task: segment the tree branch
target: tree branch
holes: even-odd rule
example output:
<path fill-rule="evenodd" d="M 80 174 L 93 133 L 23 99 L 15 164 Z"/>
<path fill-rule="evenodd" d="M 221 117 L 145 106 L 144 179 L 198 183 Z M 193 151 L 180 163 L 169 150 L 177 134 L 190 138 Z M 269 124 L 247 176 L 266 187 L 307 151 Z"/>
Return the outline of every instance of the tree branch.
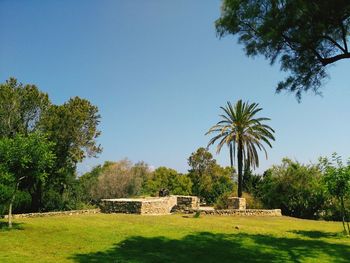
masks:
<path fill-rule="evenodd" d="M 321 63 L 325 66 L 329 64 L 333 63 L 342 59 L 346 59 L 350 58 L 350 53 L 347 52 L 347 53 L 342 54 L 327 58 L 323 58 L 321 61 Z"/>
<path fill-rule="evenodd" d="M 323 38 L 328 40 L 341 50 L 343 53 L 347 53 L 347 47 L 345 44 L 344 47 L 343 47 L 332 38 L 327 35 L 321 37 L 323 37 Z"/>
<path fill-rule="evenodd" d="M 344 42 L 345 53 L 349 52 L 348 51 L 348 48 L 346 38 L 346 31 L 344 27 L 343 21 L 340 22 L 340 23 L 342 34 L 343 44 Z"/>
<path fill-rule="evenodd" d="M 304 51 L 301 49 L 299 49 L 293 46 L 293 42 L 296 42 L 294 41 L 289 37 L 284 34 L 282 34 L 282 36 L 286 42 L 289 47 L 293 50 L 298 51 L 296 52 Z M 320 53 L 318 53 L 316 49 L 309 47 L 308 48 L 309 50 L 314 53 L 318 60 L 322 62 L 320 63 L 323 63 L 324 58 L 322 57 Z"/>

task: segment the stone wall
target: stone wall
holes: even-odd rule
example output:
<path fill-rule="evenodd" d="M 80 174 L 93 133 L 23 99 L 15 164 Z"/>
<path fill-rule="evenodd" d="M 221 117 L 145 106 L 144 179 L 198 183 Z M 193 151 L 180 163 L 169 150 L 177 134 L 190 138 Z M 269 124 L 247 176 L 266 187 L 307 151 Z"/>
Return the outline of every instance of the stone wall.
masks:
<path fill-rule="evenodd" d="M 100 202 L 100 206 L 101 212 L 106 213 L 125 213 L 129 214 L 130 213 L 137 214 L 141 214 L 141 212 L 142 200 L 138 199 L 133 199 L 135 200 L 129 199 L 102 199 Z"/>
<path fill-rule="evenodd" d="M 167 196 L 169 197 L 147 198 L 136 198 L 106 199 L 102 199 L 100 205 L 101 212 L 108 213 L 118 213 L 154 215 L 159 214 L 169 214 L 174 206 L 176 206 L 177 200 L 176 196 Z"/>
<path fill-rule="evenodd" d="M 176 205 L 173 209 L 173 211 L 181 211 L 191 209 L 198 209 L 199 207 L 199 198 L 195 196 L 175 196 L 176 198 Z"/>
<path fill-rule="evenodd" d="M 12 215 L 14 219 L 23 218 L 43 217 L 52 216 L 72 215 L 89 214 L 96 214 L 101 212 L 110 213 L 115 213 L 119 209 L 120 213 L 132 213 L 129 211 L 136 211 L 133 213 L 140 214 L 146 214 L 150 215 L 161 214 L 168 214 L 174 211 L 169 211 L 169 207 L 174 207 L 175 198 L 170 198 L 166 201 L 169 203 L 163 203 L 143 201 L 146 205 L 141 209 L 138 209 L 137 206 L 130 206 L 136 203 L 142 203 L 137 201 L 131 202 L 120 202 L 122 203 L 114 202 L 107 202 L 104 208 L 107 210 L 102 211 L 103 208 L 99 209 L 79 210 L 66 211 L 52 212 L 38 213 L 16 214 Z M 204 215 L 211 215 L 234 216 L 282 216 L 280 209 L 265 210 L 261 209 L 248 209 L 244 210 L 232 209 L 219 210 L 209 209 L 191 209 L 187 208 L 182 210 L 176 210 L 179 212 L 192 213 L 199 212 Z M 4 217 L 6 220 L 8 217 L 6 214 Z"/>
<path fill-rule="evenodd" d="M 170 214 L 172 210 L 173 207 L 176 206 L 176 197 L 172 196 L 167 196 L 169 197 L 163 197 L 152 200 L 146 200 L 142 202 L 141 213 L 141 214 L 146 215 L 155 215 Z"/>
<path fill-rule="evenodd" d="M 212 210 L 202 210 L 198 209 L 200 210 L 194 210 L 190 212 L 194 212 L 193 213 L 198 211 L 202 214 L 207 215 L 221 215 L 240 216 L 282 216 L 281 209 L 273 209 L 269 210 L 259 209 L 248 209 L 244 210 L 236 209 Z"/>
<path fill-rule="evenodd" d="M 100 213 L 100 209 L 89 209 L 85 210 L 79 210 L 63 211 L 53 212 L 35 213 L 18 214 L 14 214 L 13 213 L 12 218 L 24 218 L 43 217 L 51 216 L 68 215 L 72 215 L 89 214 L 93 214 Z M 8 215 L 4 215 L 3 218 L 7 219 L 8 217 Z"/>
<path fill-rule="evenodd" d="M 110 199 L 102 199 L 100 205 L 101 212 L 108 213 L 123 213 L 134 214 L 153 215 L 157 215 L 168 214 L 175 211 L 182 211 L 190 209 L 199 209 L 199 198 L 194 196 L 166 196 L 168 197 L 146 198 L 132 198 Z"/>

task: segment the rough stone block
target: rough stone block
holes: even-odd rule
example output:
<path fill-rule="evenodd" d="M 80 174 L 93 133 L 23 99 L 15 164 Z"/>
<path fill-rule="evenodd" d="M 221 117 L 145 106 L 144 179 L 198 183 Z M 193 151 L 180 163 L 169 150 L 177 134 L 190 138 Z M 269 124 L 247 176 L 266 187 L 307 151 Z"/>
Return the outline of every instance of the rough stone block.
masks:
<path fill-rule="evenodd" d="M 199 207 L 199 198 L 195 196 L 175 196 L 177 200 L 176 210 L 180 210 L 193 209 L 198 209 Z"/>

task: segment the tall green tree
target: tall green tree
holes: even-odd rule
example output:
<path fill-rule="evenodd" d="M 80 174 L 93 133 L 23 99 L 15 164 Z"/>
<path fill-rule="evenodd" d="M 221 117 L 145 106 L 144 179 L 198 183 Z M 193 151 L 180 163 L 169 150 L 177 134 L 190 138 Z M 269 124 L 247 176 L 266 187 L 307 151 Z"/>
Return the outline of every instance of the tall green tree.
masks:
<path fill-rule="evenodd" d="M 346 198 L 350 198 L 350 159 L 345 166 L 343 163 L 340 156 L 335 153 L 332 157 L 332 160 L 328 160 L 327 158 L 321 158 L 321 162 L 323 166 L 325 173 L 325 181 L 327 188 L 329 192 L 333 197 L 337 198 L 341 206 L 342 220 L 344 231 L 347 235 L 350 235 L 350 228 L 348 220 L 349 220 L 348 216 L 347 207 L 345 206 Z M 346 223 L 347 229 L 345 226 Z"/>
<path fill-rule="evenodd" d="M 77 164 L 82 161 L 87 157 L 94 157 L 102 151 L 101 146 L 97 144 L 96 140 L 100 134 L 98 127 L 100 120 L 100 116 L 98 113 L 98 108 L 90 103 L 89 101 L 78 97 L 74 97 L 62 105 L 52 105 L 43 117 L 40 126 L 42 131 L 46 133 L 49 140 L 55 143 L 54 150 L 57 159 L 48 179 L 50 183 L 47 194 L 58 197 L 63 195 L 64 191 L 68 189 L 70 184 L 75 181 L 76 175 L 75 173 Z"/>
<path fill-rule="evenodd" d="M 233 189 L 233 182 L 231 176 L 234 172 L 234 169 L 227 167 L 224 168 L 217 164 L 211 153 L 205 148 L 202 147 L 197 149 L 197 151 L 193 152 L 188 159 L 188 163 L 190 167 L 188 175 L 192 182 L 192 194 L 196 195 L 205 200 L 205 202 L 211 204 L 217 201 L 218 197 L 226 193 L 232 193 Z"/>
<path fill-rule="evenodd" d="M 19 189 L 28 187 L 28 181 L 44 181 L 47 175 L 48 170 L 53 164 L 55 156 L 52 152 L 53 143 L 51 143 L 43 136 L 38 133 L 33 133 L 25 137 L 21 135 L 15 135 L 14 138 L 4 138 L 0 139 L 0 177 L 2 178 L 2 182 L 7 181 L 7 189 L 11 189 L 8 202 L 8 222 L 10 229 L 12 226 L 12 210 L 16 195 Z"/>
<path fill-rule="evenodd" d="M 311 90 L 318 91 L 323 79 L 327 77 L 327 66 L 341 60 L 350 58 L 349 46 L 350 24 L 350 2 L 345 0 L 245 0 L 223 0 L 220 18 L 216 22 L 217 33 L 221 37 L 232 34 L 238 37 L 239 43 L 243 43 L 247 56 L 263 55 L 273 65 L 276 60 L 280 60 L 282 70 L 291 73 L 286 79 L 278 84 L 277 91 L 286 90 L 294 92 L 299 100 L 303 91 Z"/>
<path fill-rule="evenodd" d="M 36 131 L 40 130 L 40 123 L 43 117 L 46 113 L 51 105 L 51 103 L 47 94 L 39 90 L 35 85 L 29 84 L 23 84 L 19 82 L 14 78 L 11 78 L 4 83 L 0 84 L 0 138 L 12 138 L 17 135 L 27 136 Z M 33 181 L 28 181 L 27 184 L 32 188 L 28 192 L 31 196 L 31 210 L 38 210 L 40 195 L 40 189 L 41 181 L 35 180 Z"/>
<path fill-rule="evenodd" d="M 28 187 L 28 192 L 31 197 L 30 211 L 38 211 L 43 209 L 64 209 L 63 199 L 71 199 L 72 195 L 75 195 L 77 182 L 76 177 L 76 168 L 77 164 L 87 157 L 95 156 L 101 152 L 101 148 L 96 141 L 100 133 L 98 126 L 100 119 L 97 107 L 93 105 L 87 100 L 76 97 L 72 98 L 62 105 L 55 105 L 51 103 L 47 94 L 41 91 L 34 85 L 20 83 L 15 78 L 11 78 L 4 83 L 0 84 L 0 139 L 5 138 L 13 138 L 17 135 L 28 136 L 32 133 L 38 131 L 46 134 L 49 142 L 54 142 L 53 151 L 57 158 L 55 163 L 51 168 L 50 174 L 47 179 L 48 183 L 44 186 L 42 180 L 37 180 L 27 181 Z M 45 201 L 51 204 L 44 207 L 43 200 L 43 194 L 46 195 Z"/>
<path fill-rule="evenodd" d="M 259 166 L 259 158 L 257 149 L 264 151 L 266 157 L 267 159 L 267 152 L 264 145 L 265 144 L 272 148 L 271 141 L 275 139 L 273 134 L 274 130 L 269 126 L 263 123 L 271 119 L 263 117 L 255 116 L 262 110 L 257 103 L 250 104 L 241 100 L 239 100 L 234 106 L 228 101 L 226 106 L 220 108 L 225 112 L 220 116 L 222 120 L 210 128 L 206 135 L 214 133 L 216 135 L 208 142 L 208 147 L 219 140 L 217 147 L 217 153 L 219 153 L 224 145 L 227 145 L 230 149 L 230 160 L 237 158 L 238 170 L 238 197 L 242 196 L 243 171 L 244 165 L 255 168 Z"/>

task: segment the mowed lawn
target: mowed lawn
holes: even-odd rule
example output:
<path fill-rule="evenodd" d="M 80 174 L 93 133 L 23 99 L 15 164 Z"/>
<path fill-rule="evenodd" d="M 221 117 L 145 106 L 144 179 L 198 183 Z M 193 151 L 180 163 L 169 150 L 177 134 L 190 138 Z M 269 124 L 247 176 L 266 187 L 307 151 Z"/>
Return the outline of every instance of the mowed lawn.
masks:
<path fill-rule="evenodd" d="M 154 262 L 299 262 L 350 262 L 350 239 L 339 234 L 342 229 L 341 223 L 305 220 L 286 217 L 253 217 L 203 216 L 197 218 L 181 215 L 155 216 L 145 216 L 117 214 L 97 214 L 93 215 L 79 215 L 21 219 L 16 220 L 15 230 L 9 231 L 4 228 L 4 220 L 1 221 L 0 240 L 0 262 Z"/>

